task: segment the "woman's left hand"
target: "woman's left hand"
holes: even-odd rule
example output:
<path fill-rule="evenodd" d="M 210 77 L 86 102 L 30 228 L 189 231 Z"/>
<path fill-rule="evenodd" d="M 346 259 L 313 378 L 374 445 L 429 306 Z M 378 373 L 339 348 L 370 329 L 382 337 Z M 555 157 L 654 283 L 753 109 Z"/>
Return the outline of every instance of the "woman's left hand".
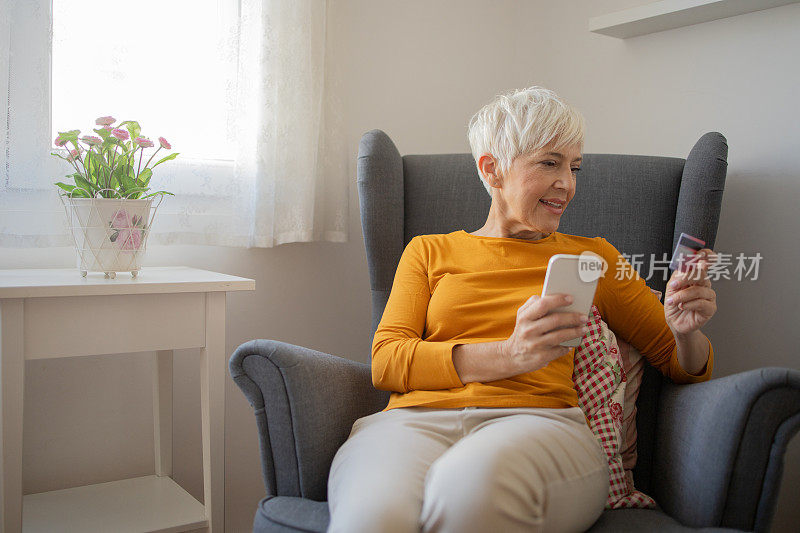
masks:
<path fill-rule="evenodd" d="M 709 266 L 715 263 L 717 257 L 712 250 L 705 248 L 696 253 L 686 264 L 686 270 L 682 272 L 678 270 L 674 271 L 667 286 L 664 307 L 666 321 L 674 334 L 687 334 L 699 329 L 710 320 L 717 310 L 716 301 L 716 293 L 712 288 L 707 273 Z"/>

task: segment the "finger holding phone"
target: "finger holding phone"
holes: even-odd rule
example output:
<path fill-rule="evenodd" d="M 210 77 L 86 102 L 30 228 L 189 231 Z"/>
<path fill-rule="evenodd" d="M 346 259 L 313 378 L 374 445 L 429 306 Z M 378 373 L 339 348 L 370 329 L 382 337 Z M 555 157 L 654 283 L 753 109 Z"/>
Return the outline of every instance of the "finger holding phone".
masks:
<path fill-rule="evenodd" d="M 505 355 L 509 367 L 515 375 L 534 371 L 544 367 L 552 361 L 567 354 L 573 347 L 561 345 L 570 339 L 583 337 L 588 329 L 586 325 L 588 320 L 587 315 L 581 313 L 561 311 L 556 310 L 570 305 L 573 301 L 573 297 L 566 294 L 553 294 L 545 296 L 533 295 L 518 309 L 515 327 L 513 333 L 505 342 Z"/>

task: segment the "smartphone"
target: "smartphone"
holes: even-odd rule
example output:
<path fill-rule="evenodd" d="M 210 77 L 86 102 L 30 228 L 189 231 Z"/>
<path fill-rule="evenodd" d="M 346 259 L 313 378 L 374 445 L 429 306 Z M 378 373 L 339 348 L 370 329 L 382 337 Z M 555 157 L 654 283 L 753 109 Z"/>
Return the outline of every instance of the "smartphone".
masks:
<path fill-rule="evenodd" d="M 587 254 L 580 255 L 556 254 L 550 258 L 547 269 L 542 292 L 542 296 L 554 294 L 570 294 L 573 298 L 573 302 L 569 305 L 557 308 L 557 312 L 578 312 L 588 317 L 594 297 L 599 279 L 602 275 L 604 264 L 600 258 Z M 571 347 L 578 346 L 582 337 L 575 338 L 562 342 L 560 346 Z"/>

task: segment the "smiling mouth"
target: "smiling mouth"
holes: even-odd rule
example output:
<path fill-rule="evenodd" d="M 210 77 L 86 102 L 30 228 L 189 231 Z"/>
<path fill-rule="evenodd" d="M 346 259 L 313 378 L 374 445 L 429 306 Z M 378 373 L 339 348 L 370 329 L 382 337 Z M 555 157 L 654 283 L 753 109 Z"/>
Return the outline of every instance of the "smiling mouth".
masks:
<path fill-rule="evenodd" d="M 563 203 L 552 202 L 545 200 L 541 199 L 540 202 L 547 206 L 554 207 L 552 208 L 562 209 L 563 207 Z"/>
<path fill-rule="evenodd" d="M 543 206 L 545 210 L 549 212 L 559 216 L 563 213 L 566 202 L 561 203 L 559 202 L 554 202 L 541 199 L 539 201 Z"/>

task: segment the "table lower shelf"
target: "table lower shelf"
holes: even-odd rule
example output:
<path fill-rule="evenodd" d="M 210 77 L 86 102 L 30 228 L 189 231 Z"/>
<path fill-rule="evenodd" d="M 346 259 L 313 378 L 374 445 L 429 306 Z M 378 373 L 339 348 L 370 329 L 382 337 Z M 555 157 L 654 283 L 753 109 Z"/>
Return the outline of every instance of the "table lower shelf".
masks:
<path fill-rule="evenodd" d="M 28 495 L 23 496 L 23 533 L 51 532 L 55 531 L 84 533 L 113 531 L 117 533 L 138 532 L 181 532 L 208 526 L 204 506 L 170 478 L 152 475 L 135 478 Z"/>

